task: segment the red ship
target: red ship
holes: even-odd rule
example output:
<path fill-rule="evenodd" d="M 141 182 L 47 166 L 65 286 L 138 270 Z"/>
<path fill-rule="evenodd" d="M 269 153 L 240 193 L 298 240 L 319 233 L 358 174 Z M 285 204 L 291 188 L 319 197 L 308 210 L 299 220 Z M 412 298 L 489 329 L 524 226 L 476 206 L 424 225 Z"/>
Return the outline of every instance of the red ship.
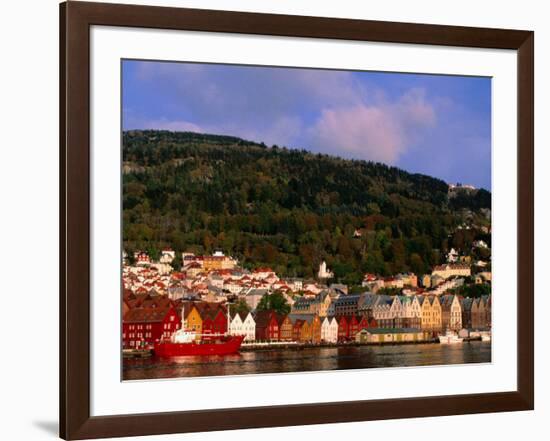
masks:
<path fill-rule="evenodd" d="M 214 336 L 210 335 L 208 340 L 195 340 L 196 334 L 189 331 L 179 331 L 168 341 L 162 341 L 154 345 L 154 351 L 155 355 L 162 357 L 193 356 L 214 355 L 225 355 L 237 353 L 244 338 L 242 335 L 234 336 L 224 336 L 226 335 Z M 188 338 L 192 335 L 192 339 Z"/>

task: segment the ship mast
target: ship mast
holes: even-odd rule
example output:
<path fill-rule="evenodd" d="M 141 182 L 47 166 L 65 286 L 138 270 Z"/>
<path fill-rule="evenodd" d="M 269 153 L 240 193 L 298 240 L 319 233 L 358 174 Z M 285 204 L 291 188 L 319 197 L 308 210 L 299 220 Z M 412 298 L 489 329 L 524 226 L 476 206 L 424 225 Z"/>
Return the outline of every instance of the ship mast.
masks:
<path fill-rule="evenodd" d="M 230 323 L 231 325 L 230 316 L 230 305 L 234 303 L 232 302 L 226 302 L 227 310 L 227 329 L 226 334 L 229 335 L 230 335 Z"/>
<path fill-rule="evenodd" d="M 182 315 L 181 320 L 182 326 L 181 324 L 181 329 L 185 331 L 186 329 L 185 311 L 185 306 L 182 306 Z"/>

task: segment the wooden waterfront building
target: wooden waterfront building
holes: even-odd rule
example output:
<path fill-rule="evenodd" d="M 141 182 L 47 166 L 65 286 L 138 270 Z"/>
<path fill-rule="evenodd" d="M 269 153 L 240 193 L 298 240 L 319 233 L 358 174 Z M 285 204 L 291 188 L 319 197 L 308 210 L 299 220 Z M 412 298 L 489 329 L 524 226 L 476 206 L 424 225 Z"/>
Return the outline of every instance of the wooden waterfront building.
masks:
<path fill-rule="evenodd" d="M 280 332 L 279 323 L 276 312 L 272 310 L 267 311 L 257 311 L 254 318 L 256 323 L 256 340 L 263 341 L 279 341 Z"/>
<path fill-rule="evenodd" d="M 123 325 L 122 336 L 123 348 L 137 349 L 138 348 L 151 348 L 154 344 L 162 339 L 168 339 L 177 330 L 181 327 L 181 319 L 173 306 L 158 308 L 134 308 L 128 311 L 123 318 Z"/>

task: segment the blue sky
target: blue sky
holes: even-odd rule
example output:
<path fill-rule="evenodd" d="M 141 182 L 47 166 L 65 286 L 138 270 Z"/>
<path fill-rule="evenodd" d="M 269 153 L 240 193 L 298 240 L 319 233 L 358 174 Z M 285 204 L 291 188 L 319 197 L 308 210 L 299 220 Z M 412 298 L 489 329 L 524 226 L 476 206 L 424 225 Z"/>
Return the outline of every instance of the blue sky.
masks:
<path fill-rule="evenodd" d="M 124 60 L 123 65 L 123 129 L 160 129 L 202 132 L 237 136 L 245 139 L 351 158 L 378 161 L 410 171 L 431 175 L 451 183 L 460 182 L 491 190 L 491 82 L 490 78 L 371 72 L 361 72 L 226 65 L 138 61 Z"/>

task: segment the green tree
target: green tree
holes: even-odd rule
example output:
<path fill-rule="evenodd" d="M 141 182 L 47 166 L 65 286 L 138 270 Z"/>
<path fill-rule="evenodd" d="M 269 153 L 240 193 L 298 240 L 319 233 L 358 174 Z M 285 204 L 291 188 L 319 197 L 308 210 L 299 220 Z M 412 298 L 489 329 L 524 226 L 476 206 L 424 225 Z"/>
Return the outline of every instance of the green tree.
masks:
<path fill-rule="evenodd" d="M 470 284 L 464 285 L 459 287 L 452 290 L 453 293 L 461 295 L 465 297 L 469 297 L 478 298 L 487 295 L 491 295 L 491 286 L 488 284 Z"/>
<path fill-rule="evenodd" d="M 273 310 L 281 314 L 287 314 L 290 312 L 291 308 L 283 294 L 279 291 L 275 291 L 274 293 L 270 294 L 266 294 L 261 298 L 257 308 L 258 311 L 269 310 Z"/>
<path fill-rule="evenodd" d="M 174 269 L 176 271 L 180 271 L 180 270 L 182 266 L 183 262 L 182 263 L 181 253 L 176 252 L 175 255 L 175 257 L 171 263 L 171 265 Z"/>
<path fill-rule="evenodd" d="M 246 314 L 251 311 L 250 307 L 249 306 L 244 299 L 240 299 L 235 303 L 230 304 L 230 313 L 233 314 L 233 313 Z"/>
<path fill-rule="evenodd" d="M 410 257 L 410 265 L 412 272 L 413 272 L 418 275 L 424 274 L 426 271 L 426 266 L 420 255 L 416 253 L 412 253 Z"/>

